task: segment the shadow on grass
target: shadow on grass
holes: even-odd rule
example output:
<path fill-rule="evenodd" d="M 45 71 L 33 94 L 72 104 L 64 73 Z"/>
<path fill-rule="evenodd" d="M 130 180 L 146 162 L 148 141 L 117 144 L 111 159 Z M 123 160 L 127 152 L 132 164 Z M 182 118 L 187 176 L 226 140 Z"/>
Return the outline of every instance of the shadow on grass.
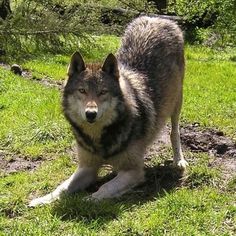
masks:
<path fill-rule="evenodd" d="M 145 202 L 155 200 L 153 199 L 165 196 L 166 192 L 169 192 L 175 189 L 182 184 L 183 180 L 183 173 L 179 170 L 170 165 L 164 165 L 166 166 L 145 167 L 146 177 L 146 181 L 141 185 L 133 189 L 128 193 L 119 198 L 110 200 L 106 200 L 98 202 L 94 202 L 84 201 L 82 198 L 94 192 L 104 183 L 105 183 L 115 176 L 112 174 L 106 176 L 98 180 L 96 184 L 87 189 L 87 193 L 78 193 L 71 196 L 64 196 L 60 201 L 56 202 L 53 206 L 52 213 L 63 220 L 68 221 L 72 220 L 75 221 L 82 221 L 86 223 L 91 223 L 93 220 L 100 224 L 103 224 L 109 221 L 117 218 L 118 216 L 126 211 L 128 211 L 135 206 L 144 204 Z"/>

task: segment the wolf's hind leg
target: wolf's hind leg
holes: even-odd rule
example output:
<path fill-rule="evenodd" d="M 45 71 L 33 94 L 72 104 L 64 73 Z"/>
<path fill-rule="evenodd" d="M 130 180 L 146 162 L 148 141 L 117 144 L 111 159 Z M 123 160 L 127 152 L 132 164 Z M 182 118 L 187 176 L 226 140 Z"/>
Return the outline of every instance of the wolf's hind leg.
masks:
<path fill-rule="evenodd" d="M 138 170 L 120 171 L 116 177 L 111 180 L 100 187 L 98 191 L 94 193 L 87 199 L 91 200 L 98 200 L 112 198 L 121 196 L 123 194 L 131 189 L 131 188 L 144 181 L 144 170 L 142 169 L 136 169 Z"/>
<path fill-rule="evenodd" d="M 33 199 L 29 204 L 29 206 L 33 207 L 38 205 L 47 204 L 52 202 L 60 198 L 60 196 L 64 193 L 68 194 L 73 193 L 79 190 L 83 190 L 96 180 L 97 174 L 97 170 L 91 167 L 85 167 L 81 168 L 78 168 L 72 176 L 61 184 L 51 193 L 39 198 Z"/>
<path fill-rule="evenodd" d="M 182 104 L 182 94 L 178 101 L 177 105 L 171 117 L 171 135 L 170 135 L 172 146 L 174 157 L 173 156 L 174 165 L 180 168 L 181 169 L 186 169 L 186 168 L 188 164 L 186 160 L 184 159 L 181 146 L 180 137 L 179 124 L 179 120 L 180 112 Z"/>

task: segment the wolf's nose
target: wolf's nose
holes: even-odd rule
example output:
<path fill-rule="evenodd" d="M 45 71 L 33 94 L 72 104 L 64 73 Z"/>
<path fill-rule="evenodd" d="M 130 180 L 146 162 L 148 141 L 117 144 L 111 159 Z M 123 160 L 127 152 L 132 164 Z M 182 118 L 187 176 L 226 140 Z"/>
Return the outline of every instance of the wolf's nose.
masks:
<path fill-rule="evenodd" d="M 86 111 L 85 115 L 86 113 L 86 118 L 88 122 L 93 123 L 94 122 L 97 115 L 97 112 L 95 111 Z"/>

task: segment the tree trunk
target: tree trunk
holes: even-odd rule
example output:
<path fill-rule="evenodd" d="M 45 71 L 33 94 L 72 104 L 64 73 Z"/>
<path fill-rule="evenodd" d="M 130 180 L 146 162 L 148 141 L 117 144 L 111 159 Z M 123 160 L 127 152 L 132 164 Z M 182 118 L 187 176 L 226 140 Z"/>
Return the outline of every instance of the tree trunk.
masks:
<path fill-rule="evenodd" d="M 8 15 L 12 13 L 10 6 L 10 0 L 0 0 L 0 17 L 5 20 L 6 19 Z"/>

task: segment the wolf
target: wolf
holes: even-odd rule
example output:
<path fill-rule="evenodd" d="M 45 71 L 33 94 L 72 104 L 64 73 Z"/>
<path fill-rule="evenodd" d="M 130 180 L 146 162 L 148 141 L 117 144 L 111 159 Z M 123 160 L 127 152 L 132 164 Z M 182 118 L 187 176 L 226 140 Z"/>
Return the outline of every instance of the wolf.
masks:
<path fill-rule="evenodd" d="M 97 191 L 90 195 L 87 199 L 96 200 L 117 197 L 144 181 L 144 152 L 165 125 L 169 117 L 171 121 L 171 132 L 170 136 L 173 150 L 173 164 L 180 169 L 184 170 L 188 164 L 183 156 L 180 142 L 179 119 L 182 104 L 184 69 L 185 71 L 183 34 L 179 27 L 172 21 L 155 17 L 142 16 L 132 21 L 125 31 L 121 45 L 116 55 L 109 54 L 103 64 L 90 64 L 86 65 L 80 53 L 76 52 L 72 55 L 68 71 L 68 79 L 64 89 L 62 103 L 64 115 L 70 124 L 78 146 L 79 166 L 73 175 L 56 188 L 53 192 L 45 196 L 31 201 L 31 206 L 48 203 L 60 198 L 63 193 L 67 194 L 83 190 L 96 181 L 97 175 L 101 166 L 110 164 L 117 175 L 111 180 L 101 186 Z"/>

